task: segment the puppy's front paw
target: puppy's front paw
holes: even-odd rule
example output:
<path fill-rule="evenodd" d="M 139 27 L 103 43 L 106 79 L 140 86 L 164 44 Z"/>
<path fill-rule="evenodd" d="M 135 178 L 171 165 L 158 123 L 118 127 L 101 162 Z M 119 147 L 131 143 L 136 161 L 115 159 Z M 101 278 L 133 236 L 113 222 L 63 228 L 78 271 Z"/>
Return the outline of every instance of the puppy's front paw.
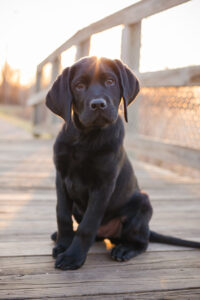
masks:
<path fill-rule="evenodd" d="M 74 270 L 79 268 L 84 264 L 86 257 L 86 255 L 80 255 L 70 252 L 72 251 L 67 250 L 66 251 L 58 255 L 57 259 L 56 260 L 55 267 L 64 270 Z"/>
<path fill-rule="evenodd" d="M 61 253 L 65 251 L 66 251 L 67 247 L 60 244 L 58 244 L 53 248 L 52 253 L 53 258 L 55 258 Z"/>
<path fill-rule="evenodd" d="M 52 251 L 52 256 L 55 258 L 60 254 L 67 250 L 71 244 L 73 239 L 73 237 L 69 238 L 60 240 L 57 241 L 55 246 Z"/>

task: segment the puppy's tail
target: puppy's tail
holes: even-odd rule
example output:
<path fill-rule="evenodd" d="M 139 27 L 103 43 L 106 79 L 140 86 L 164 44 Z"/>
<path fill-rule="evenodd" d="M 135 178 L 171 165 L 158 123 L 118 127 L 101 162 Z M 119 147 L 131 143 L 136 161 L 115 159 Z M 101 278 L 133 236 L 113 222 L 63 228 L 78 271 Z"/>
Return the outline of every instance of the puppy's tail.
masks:
<path fill-rule="evenodd" d="M 170 236 L 163 235 L 153 231 L 150 231 L 150 236 L 149 241 L 151 242 L 167 244 L 180 246 L 184 246 L 194 248 L 200 248 L 200 242 L 196 242 L 187 240 L 185 240 L 178 238 Z"/>

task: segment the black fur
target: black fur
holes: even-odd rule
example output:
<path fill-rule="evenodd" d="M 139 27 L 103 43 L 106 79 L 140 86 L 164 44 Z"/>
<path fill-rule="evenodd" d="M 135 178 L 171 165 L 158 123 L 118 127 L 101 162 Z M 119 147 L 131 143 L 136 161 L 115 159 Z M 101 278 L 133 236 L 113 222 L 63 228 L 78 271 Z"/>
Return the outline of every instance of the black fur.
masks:
<path fill-rule="evenodd" d="M 118 261 L 125 261 L 141 253 L 147 249 L 149 241 L 170 242 L 176 244 L 179 240 L 175 240 L 150 232 L 149 224 L 152 214 L 152 208 L 148 196 L 140 191 L 132 166 L 123 147 L 124 129 L 122 120 L 118 113 L 121 98 L 123 100 L 125 121 L 127 118 L 127 107 L 135 98 L 139 90 L 139 83 L 132 71 L 119 60 L 111 60 L 104 58 L 88 57 L 82 59 L 71 67 L 64 70 L 55 82 L 48 94 L 46 104 L 52 111 L 60 116 L 66 121 L 54 144 L 54 161 L 56 169 L 57 213 L 58 232 L 52 235 L 52 239 L 57 242 L 53 250 L 53 255 L 56 259 L 55 267 L 62 269 L 75 269 L 80 267 L 85 261 L 89 248 L 96 239 L 108 238 L 117 245 L 111 251 L 111 257 Z M 72 214 L 80 225 L 75 233 L 72 226 Z M 187 246 L 194 246 L 194 243 L 187 242 Z"/>

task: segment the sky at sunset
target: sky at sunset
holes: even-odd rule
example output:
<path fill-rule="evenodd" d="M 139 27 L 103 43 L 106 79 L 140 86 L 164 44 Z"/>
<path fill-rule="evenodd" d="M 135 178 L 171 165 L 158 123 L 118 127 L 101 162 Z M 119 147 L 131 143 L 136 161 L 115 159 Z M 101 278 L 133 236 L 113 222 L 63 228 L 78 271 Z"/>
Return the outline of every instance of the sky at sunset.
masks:
<path fill-rule="evenodd" d="M 78 30 L 118 10 L 137 2 L 132 0 L 72 0 L 0 0 L 0 67 L 3 65 L 6 59 L 12 67 L 20 70 L 21 74 L 21 83 L 26 84 L 33 80 L 37 64 L 64 42 Z M 200 64 L 200 0 L 193 0 L 182 5 L 151 17 L 144 20 L 142 24 L 142 41 L 140 71 L 146 71 Z M 91 50 L 90 54 L 115 58 L 120 58 L 120 35 L 122 27 L 118 27 L 103 33 L 98 34 L 91 39 Z M 68 64 L 70 55 L 63 55 L 64 64 Z M 71 56 L 75 54 L 72 48 Z"/>

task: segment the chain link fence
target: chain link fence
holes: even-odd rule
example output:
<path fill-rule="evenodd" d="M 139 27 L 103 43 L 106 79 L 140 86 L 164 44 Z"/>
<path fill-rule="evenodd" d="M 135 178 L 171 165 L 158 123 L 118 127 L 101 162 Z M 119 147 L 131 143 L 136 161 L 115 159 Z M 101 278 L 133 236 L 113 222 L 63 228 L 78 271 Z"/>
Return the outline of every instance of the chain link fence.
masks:
<path fill-rule="evenodd" d="M 169 142 L 174 144 L 196 149 L 200 149 L 200 87 L 161 87 L 157 88 L 142 88 L 138 105 L 138 133 L 146 136 L 155 138 Z"/>

